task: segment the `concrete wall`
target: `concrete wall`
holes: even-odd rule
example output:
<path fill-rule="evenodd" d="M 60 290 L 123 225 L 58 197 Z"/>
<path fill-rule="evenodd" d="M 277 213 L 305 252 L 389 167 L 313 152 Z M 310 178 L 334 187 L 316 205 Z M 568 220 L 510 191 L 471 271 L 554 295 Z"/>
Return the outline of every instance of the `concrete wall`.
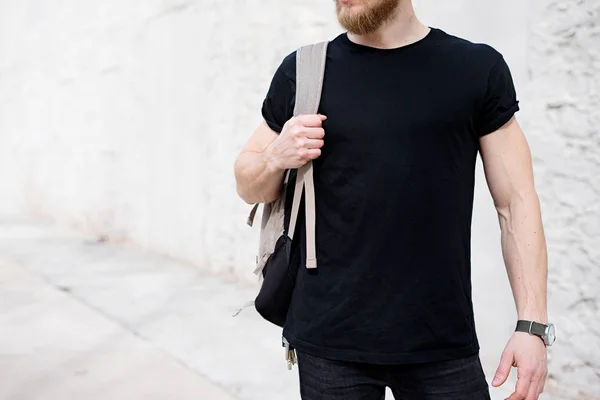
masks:
<path fill-rule="evenodd" d="M 541 198 L 550 258 L 549 291 L 549 307 L 552 317 L 560 328 L 560 336 L 565 341 L 550 352 L 552 367 L 551 384 L 565 396 L 574 397 L 581 391 L 600 397 L 600 137 L 600 1 L 547 1 L 537 0 L 532 2 L 530 34 L 528 40 L 528 81 L 525 87 L 528 112 L 526 127 L 535 156 L 536 178 Z"/>
<path fill-rule="evenodd" d="M 333 37 L 339 32 L 331 2 L 319 0 L 288 2 L 277 0 L 154 0 L 56 1 L 52 2 L 0 0 L 0 213 L 28 213 L 185 260 L 212 272 L 251 281 L 256 234 L 244 225 L 248 207 L 236 198 L 232 170 L 234 157 L 260 120 L 260 105 L 272 74 L 284 56 L 302 44 Z M 600 120 L 598 94 L 599 48 L 599 1 L 523 1 L 459 0 L 444 2 L 416 0 L 417 8 L 424 22 L 471 40 L 490 43 L 504 54 L 514 74 L 523 109 L 519 116 L 527 132 L 535 157 L 536 179 L 543 205 L 550 252 L 550 316 L 559 324 L 561 344 L 552 350 L 552 387 L 565 398 L 575 398 L 579 391 L 600 396 L 600 338 L 599 307 L 600 189 L 596 176 L 600 171 L 598 124 Z M 491 374 L 514 326 L 515 312 L 501 257 L 497 217 L 479 168 L 473 235 L 474 294 L 485 369 Z"/>

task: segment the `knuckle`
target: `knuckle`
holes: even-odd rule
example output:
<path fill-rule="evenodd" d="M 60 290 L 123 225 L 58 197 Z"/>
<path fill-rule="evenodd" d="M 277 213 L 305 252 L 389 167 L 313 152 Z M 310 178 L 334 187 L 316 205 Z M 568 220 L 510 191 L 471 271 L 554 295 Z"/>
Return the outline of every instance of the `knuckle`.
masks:
<path fill-rule="evenodd" d="M 283 129 L 286 130 L 291 131 L 295 124 L 294 122 L 294 118 L 291 118 L 284 124 Z"/>
<path fill-rule="evenodd" d="M 302 131 L 301 127 L 297 125 L 294 125 L 291 129 L 291 134 L 295 137 L 299 137 Z"/>
<path fill-rule="evenodd" d="M 544 379 L 546 375 L 546 372 L 543 370 L 538 370 L 535 374 L 536 378 L 540 379 Z"/>
<path fill-rule="evenodd" d="M 530 367 L 521 367 L 520 372 L 522 376 L 530 376 L 534 374 L 535 370 L 534 368 Z"/>
<path fill-rule="evenodd" d="M 306 147 L 306 139 L 300 136 L 297 136 L 296 139 L 296 144 L 298 148 L 302 148 Z"/>

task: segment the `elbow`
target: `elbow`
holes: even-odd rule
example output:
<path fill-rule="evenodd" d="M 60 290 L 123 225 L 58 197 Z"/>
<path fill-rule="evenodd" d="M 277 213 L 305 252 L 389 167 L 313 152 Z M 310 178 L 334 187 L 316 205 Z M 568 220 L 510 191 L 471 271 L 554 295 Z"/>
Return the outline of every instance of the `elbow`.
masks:
<path fill-rule="evenodd" d="M 238 196 L 247 204 L 252 205 L 259 203 L 269 203 L 275 201 L 279 196 L 275 194 L 266 191 L 258 185 L 236 174 L 236 191 Z"/>
<path fill-rule="evenodd" d="M 540 210 L 540 201 L 537 192 L 532 188 L 527 190 L 514 190 L 509 195 L 494 199 L 494 205 L 500 218 L 508 219 L 512 212 L 517 209 L 521 208 L 529 210 L 535 209 Z"/>
<path fill-rule="evenodd" d="M 243 166 L 241 163 L 237 162 L 234 168 L 234 173 L 236 181 L 236 190 L 239 197 L 246 203 L 251 205 L 259 203 L 269 203 L 273 202 L 279 198 L 281 194 L 277 189 L 280 189 L 280 186 L 274 187 L 267 182 L 258 181 L 256 177 L 252 176 Z"/>
<path fill-rule="evenodd" d="M 256 201 L 256 199 L 251 196 L 249 192 L 245 189 L 243 185 L 241 185 L 238 181 L 237 185 L 236 190 L 239 197 L 246 203 L 250 205 L 252 205 L 257 203 L 260 201 Z"/>
<path fill-rule="evenodd" d="M 263 203 L 267 204 L 278 200 L 281 194 L 277 192 L 272 191 L 256 190 L 252 190 L 238 182 L 237 187 L 237 193 L 239 197 L 249 205 L 253 205 L 259 203 Z"/>
<path fill-rule="evenodd" d="M 251 191 L 248 186 L 245 182 L 247 182 L 243 175 L 241 170 L 236 167 L 235 169 L 236 189 L 237 195 L 245 202 L 251 205 L 257 203 L 253 197 Z"/>
<path fill-rule="evenodd" d="M 498 215 L 501 219 L 504 218 L 506 219 L 508 217 L 510 210 L 510 202 L 506 201 L 507 202 L 495 202 L 494 204 Z"/>
<path fill-rule="evenodd" d="M 254 204 L 253 200 L 246 185 L 242 184 L 245 180 L 240 166 L 237 161 L 234 167 L 234 174 L 236 182 L 236 190 L 237 194 L 242 200 L 248 204 Z"/>

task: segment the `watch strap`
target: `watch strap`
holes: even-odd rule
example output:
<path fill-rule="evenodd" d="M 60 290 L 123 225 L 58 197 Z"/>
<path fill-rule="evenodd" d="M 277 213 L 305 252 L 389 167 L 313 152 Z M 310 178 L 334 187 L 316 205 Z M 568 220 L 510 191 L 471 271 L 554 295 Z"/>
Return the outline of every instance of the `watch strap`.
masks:
<path fill-rule="evenodd" d="M 516 327 L 516 332 L 522 332 L 529 333 L 541 337 L 545 336 L 546 332 L 547 325 L 539 323 L 532 321 L 522 320 L 518 320 Z"/>

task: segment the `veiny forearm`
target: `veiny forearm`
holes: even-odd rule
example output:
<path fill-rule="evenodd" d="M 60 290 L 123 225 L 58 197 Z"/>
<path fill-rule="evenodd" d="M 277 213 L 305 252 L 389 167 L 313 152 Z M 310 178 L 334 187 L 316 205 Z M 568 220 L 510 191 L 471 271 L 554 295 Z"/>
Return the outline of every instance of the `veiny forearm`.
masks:
<path fill-rule="evenodd" d="M 273 166 L 273 163 L 266 157 L 264 153 L 250 152 L 243 152 L 237 159 L 235 165 L 235 175 L 237 183 L 237 191 L 240 197 L 249 204 L 262 203 L 269 203 L 276 200 L 280 196 L 283 179 L 284 171 Z"/>
<path fill-rule="evenodd" d="M 504 207 L 497 207 L 502 235 L 502 250 L 517 309 L 519 319 L 533 320 L 539 322 L 547 322 L 547 251 L 541 216 L 539 199 L 534 190 L 528 193 L 514 193 Z"/>

